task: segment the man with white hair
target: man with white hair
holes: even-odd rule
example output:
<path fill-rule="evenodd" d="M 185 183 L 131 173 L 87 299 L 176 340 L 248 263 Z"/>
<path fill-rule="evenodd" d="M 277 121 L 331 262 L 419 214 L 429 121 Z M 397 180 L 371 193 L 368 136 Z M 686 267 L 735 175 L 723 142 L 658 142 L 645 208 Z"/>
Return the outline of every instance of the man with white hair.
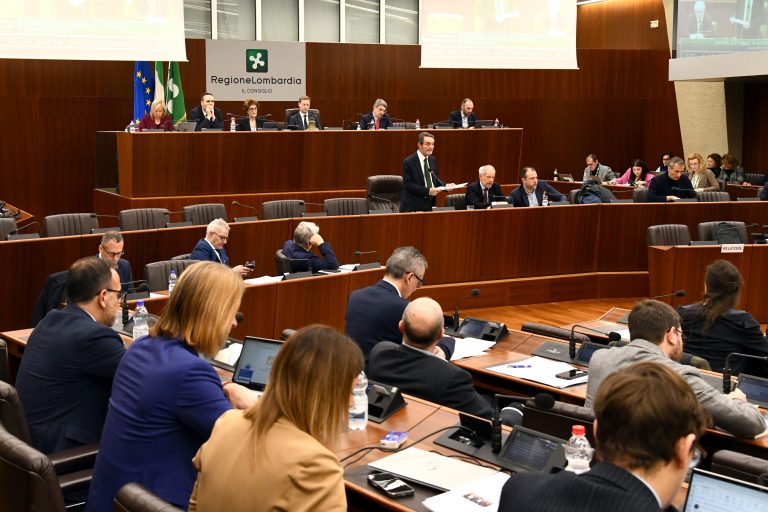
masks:
<path fill-rule="evenodd" d="M 710 16 L 706 14 L 706 3 L 702 0 L 697 0 L 693 6 L 693 13 L 688 16 L 688 29 L 691 38 L 695 38 L 714 37 L 714 33 L 716 25 L 713 21 Z"/>
<path fill-rule="evenodd" d="M 479 179 L 475 182 L 468 186 L 465 195 L 465 201 L 467 206 L 472 206 L 476 209 L 485 209 L 489 208 L 496 199 L 498 195 L 500 200 L 505 201 L 501 188 L 498 183 L 495 183 L 496 169 L 491 165 L 484 165 L 479 168 Z"/>
<path fill-rule="evenodd" d="M 313 222 L 301 221 L 296 228 L 293 240 L 287 240 L 282 249 L 285 256 L 291 259 L 291 266 L 294 271 L 308 271 L 316 272 L 320 270 L 338 270 L 339 264 L 332 247 L 319 234 L 319 227 Z M 313 246 L 318 248 L 323 257 L 317 255 L 310 250 Z"/>
<path fill-rule="evenodd" d="M 206 231 L 206 237 L 198 242 L 190 255 L 190 259 L 194 260 L 218 262 L 228 266 L 230 265 L 230 260 L 224 248 L 228 241 L 230 228 L 227 222 L 220 218 L 212 220 L 208 225 Z M 251 269 L 243 265 L 237 265 L 231 269 L 242 276 L 249 273 Z"/>

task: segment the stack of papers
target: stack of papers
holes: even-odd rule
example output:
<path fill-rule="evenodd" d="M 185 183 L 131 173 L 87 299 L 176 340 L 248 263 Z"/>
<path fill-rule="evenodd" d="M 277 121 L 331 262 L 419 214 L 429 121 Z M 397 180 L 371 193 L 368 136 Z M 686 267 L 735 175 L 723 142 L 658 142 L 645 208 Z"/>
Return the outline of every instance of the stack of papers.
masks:
<path fill-rule="evenodd" d="M 433 512 L 494 512 L 498 510 L 498 504 L 502 489 L 510 475 L 503 473 L 497 473 L 488 477 L 473 481 L 454 490 L 434 496 L 423 501 L 424 506 Z"/>
<path fill-rule="evenodd" d="M 476 338 L 466 337 L 468 338 L 455 338 L 455 349 L 451 359 L 453 361 L 464 358 L 477 356 L 486 354 L 486 351 L 493 347 L 496 342 L 492 341 L 483 340 Z"/>
<path fill-rule="evenodd" d="M 529 380 L 557 388 L 562 388 L 587 383 L 587 375 L 582 377 L 570 380 L 561 379 L 556 377 L 556 375 L 577 368 L 567 363 L 551 360 L 536 356 L 526 359 L 512 362 L 487 368 L 487 369 L 508 376 Z"/>
<path fill-rule="evenodd" d="M 256 278 L 252 278 L 244 280 L 244 283 L 250 285 L 262 284 L 283 281 L 281 280 L 285 277 L 281 275 L 282 276 L 263 276 Z"/>

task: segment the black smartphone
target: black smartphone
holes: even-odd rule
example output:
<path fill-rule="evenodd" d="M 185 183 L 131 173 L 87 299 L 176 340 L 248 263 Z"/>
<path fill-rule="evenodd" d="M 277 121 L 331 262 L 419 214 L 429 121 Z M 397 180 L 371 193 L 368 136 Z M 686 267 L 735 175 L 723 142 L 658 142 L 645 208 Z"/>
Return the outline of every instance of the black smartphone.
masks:
<path fill-rule="evenodd" d="M 391 498 L 396 499 L 414 495 L 415 489 L 390 473 L 376 473 L 368 476 L 368 483 L 382 493 Z"/>
<path fill-rule="evenodd" d="M 562 379 L 567 380 L 571 380 L 585 376 L 589 373 L 585 370 L 572 369 L 568 371 L 557 374 L 556 377 Z"/>
<path fill-rule="evenodd" d="M 243 265 L 246 267 L 250 269 L 250 270 L 254 270 L 255 268 L 255 260 L 250 260 L 252 261 L 248 261 Z"/>

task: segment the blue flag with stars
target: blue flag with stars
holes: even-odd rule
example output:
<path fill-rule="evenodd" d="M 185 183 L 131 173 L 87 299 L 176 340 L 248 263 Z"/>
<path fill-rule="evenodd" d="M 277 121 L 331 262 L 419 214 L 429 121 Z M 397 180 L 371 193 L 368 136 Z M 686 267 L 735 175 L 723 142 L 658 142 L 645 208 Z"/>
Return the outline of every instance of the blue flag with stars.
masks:
<path fill-rule="evenodd" d="M 138 124 L 145 114 L 149 114 L 151 104 L 154 99 L 155 80 L 154 71 L 154 62 L 142 61 L 136 61 L 134 72 L 134 98 L 133 119 L 134 123 Z"/>

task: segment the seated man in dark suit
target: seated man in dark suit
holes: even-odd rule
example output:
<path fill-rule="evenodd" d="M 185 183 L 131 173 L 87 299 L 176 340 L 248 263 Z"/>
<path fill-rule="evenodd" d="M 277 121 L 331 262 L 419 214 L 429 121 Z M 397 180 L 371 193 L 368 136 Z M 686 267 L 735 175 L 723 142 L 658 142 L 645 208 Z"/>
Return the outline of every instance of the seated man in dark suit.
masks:
<path fill-rule="evenodd" d="M 319 234 L 319 227 L 313 222 L 302 221 L 297 226 L 294 232 L 294 239 L 286 241 L 282 249 L 285 256 L 292 260 L 291 265 L 294 272 L 308 270 L 314 272 L 321 270 L 338 270 L 339 264 L 330 243 L 326 242 Z M 320 250 L 322 257 L 317 255 L 311 251 L 313 245 Z"/>
<path fill-rule="evenodd" d="M 472 100 L 466 97 L 462 102 L 460 110 L 452 111 L 449 115 L 449 119 L 452 128 L 474 128 L 477 117 L 473 110 L 474 106 Z"/>
<path fill-rule="evenodd" d="M 17 375 L 16 386 L 27 417 L 33 446 L 45 454 L 100 441 L 115 371 L 125 351 L 121 337 L 111 328 L 120 310 L 120 280 L 117 273 L 109 262 L 94 256 L 77 260 L 69 270 L 66 285 L 66 294 L 70 302 L 64 309 L 51 311 L 43 318 L 30 335 Z"/>
<path fill-rule="evenodd" d="M 468 186 L 465 195 L 465 201 L 467 206 L 472 206 L 476 209 L 489 209 L 494 201 L 503 199 L 501 187 L 495 182 L 496 170 L 492 165 L 483 165 L 479 170 L 479 179 L 475 182 Z"/>
<path fill-rule="evenodd" d="M 215 100 L 212 94 L 206 92 L 201 97 L 201 101 L 200 106 L 194 108 L 188 115 L 188 120 L 197 123 L 195 131 L 200 131 L 204 129 L 223 129 L 222 118 L 222 111 L 214 106 Z"/>
<path fill-rule="evenodd" d="M 408 297 L 417 289 L 423 285 L 423 277 L 428 266 L 425 258 L 416 248 L 408 246 L 396 248 L 387 260 L 384 278 L 374 285 L 356 290 L 350 295 L 347 306 L 345 321 L 345 333 L 359 345 L 367 361 L 370 352 L 374 345 L 382 341 L 402 342 L 402 336 L 398 327 L 404 311 L 409 302 Z M 455 342 L 452 338 L 446 337 L 438 344 L 436 353 L 449 360 L 453 353 Z"/>
<path fill-rule="evenodd" d="M 372 380 L 399 387 L 402 391 L 430 401 L 481 417 L 492 419 L 493 412 L 490 402 L 477 393 L 473 386 L 472 376 L 466 371 L 439 357 L 434 353 L 437 345 L 444 335 L 443 314 L 439 304 L 431 298 L 421 297 L 408 304 L 398 325 L 399 329 L 403 336 L 401 344 L 385 341 L 376 344 L 370 352 L 368 374 Z"/>
<path fill-rule="evenodd" d="M 642 512 L 659 511 L 668 507 L 678 492 L 688 469 L 703 457 L 696 443 L 709 424 L 710 418 L 684 380 L 670 369 L 655 363 L 641 363 L 625 372 L 613 374 L 603 382 L 596 396 L 594 430 L 599 461 L 587 472 L 580 475 L 567 471 L 554 474 L 519 473 L 510 477 L 502 489 L 498 510 L 519 512 L 546 511 Z"/>
<path fill-rule="evenodd" d="M 542 206 L 544 199 L 546 193 L 548 201 L 560 201 L 566 197 L 546 182 L 538 180 L 537 171 L 532 167 L 523 167 L 520 175 L 521 181 L 521 186 L 512 191 L 507 201 L 517 207 Z"/>
<path fill-rule="evenodd" d="M 392 123 L 387 111 L 388 106 L 385 100 L 381 99 L 377 99 L 374 103 L 373 108 L 371 112 L 360 117 L 358 126 L 358 130 L 379 130 L 386 129 L 391 126 Z"/>
<path fill-rule="evenodd" d="M 298 103 L 299 110 L 296 114 L 292 115 L 288 121 L 288 128 L 299 130 L 308 130 L 310 121 L 314 121 L 317 129 L 322 131 L 322 126 L 319 114 L 310 111 L 311 98 L 307 96 L 301 96 Z"/>
<path fill-rule="evenodd" d="M 768 180 L 764 185 L 759 194 L 759 196 L 760 200 L 764 201 L 768 201 Z"/>
<path fill-rule="evenodd" d="M 228 223 L 222 219 L 215 219 L 208 224 L 206 231 L 206 237 L 198 241 L 190 255 L 190 259 L 202 261 L 214 261 L 229 266 L 230 260 L 224 247 L 228 243 L 230 229 Z M 246 275 L 252 270 L 244 265 L 237 265 L 231 269 L 242 276 Z"/>
<path fill-rule="evenodd" d="M 647 202 L 672 202 L 684 198 L 692 198 L 696 197 L 695 191 L 691 182 L 687 175 L 683 174 L 685 166 L 684 160 L 678 157 L 672 157 L 669 162 L 669 168 L 667 172 L 656 177 L 650 181 L 646 198 Z"/>
<path fill-rule="evenodd" d="M 133 289 L 133 277 L 130 263 L 121 256 L 124 254 L 124 240 L 122 234 L 117 231 L 109 231 L 103 234 L 98 250 L 98 257 L 114 265 L 120 278 L 121 290 L 130 293 Z"/>

